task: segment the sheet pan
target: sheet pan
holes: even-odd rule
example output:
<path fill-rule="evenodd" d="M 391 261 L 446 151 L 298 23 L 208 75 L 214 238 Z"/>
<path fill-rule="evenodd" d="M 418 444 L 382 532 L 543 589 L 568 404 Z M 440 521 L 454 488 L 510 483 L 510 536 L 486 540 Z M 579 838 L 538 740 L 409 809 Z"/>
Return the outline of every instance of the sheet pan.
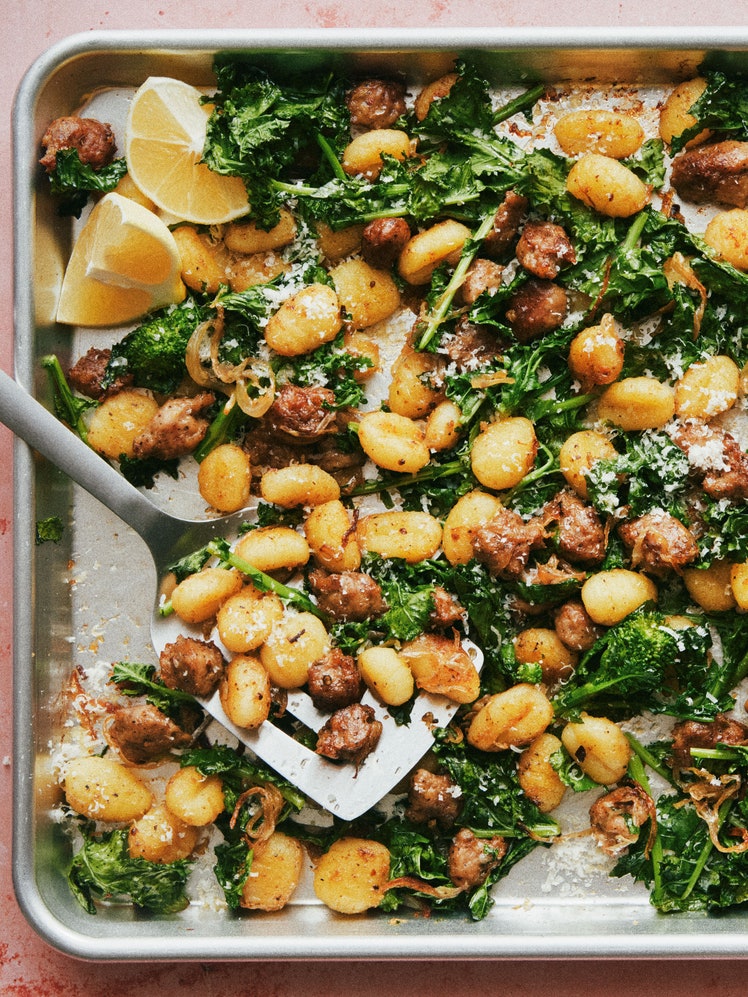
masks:
<path fill-rule="evenodd" d="M 170 917 L 148 917 L 127 907 L 105 907 L 94 918 L 79 908 L 64 882 L 70 846 L 52 815 L 57 799 L 49 762 L 60 692 L 72 668 L 100 659 L 139 658 L 153 654 L 149 644 L 150 596 L 155 582 L 141 541 L 111 513 L 71 484 L 70 480 L 19 442 L 15 450 L 14 835 L 13 873 L 18 900 L 33 927 L 51 945 L 76 957 L 109 960 L 180 959 L 354 959 L 748 956 L 748 914 L 660 916 L 650 907 L 645 891 L 624 881 L 608 880 L 605 868 L 587 868 L 571 845 L 551 862 L 538 849 L 494 889 L 495 907 L 480 924 L 436 915 L 338 917 L 310 899 L 276 914 L 236 914 L 198 907 Z M 56 292 L 72 239 L 70 224 L 57 217 L 37 163 L 40 137 L 49 119 L 84 107 L 93 94 L 139 85 L 148 75 L 175 75 L 196 85 L 210 86 L 212 57 L 219 50 L 248 53 L 273 71 L 345 69 L 357 74 L 386 74 L 406 68 L 410 77 L 426 79 L 450 69 L 456 56 L 470 56 L 498 86 L 517 86 L 540 80 L 663 85 L 693 76 L 705 59 L 731 69 L 748 67 L 748 32 L 708 29 L 632 31 L 611 37 L 599 31 L 512 31 L 496 26 L 477 31 L 193 31 L 94 33 L 72 37 L 46 52 L 27 72 L 14 105 L 15 364 L 17 380 L 48 405 L 49 398 L 37 359 L 52 350 L 65 358 L 81 352 L 73 334 L 53 322 Z M 36 520 L 59 514 L 67 525 L 62 544 L 33 545 Z"/>

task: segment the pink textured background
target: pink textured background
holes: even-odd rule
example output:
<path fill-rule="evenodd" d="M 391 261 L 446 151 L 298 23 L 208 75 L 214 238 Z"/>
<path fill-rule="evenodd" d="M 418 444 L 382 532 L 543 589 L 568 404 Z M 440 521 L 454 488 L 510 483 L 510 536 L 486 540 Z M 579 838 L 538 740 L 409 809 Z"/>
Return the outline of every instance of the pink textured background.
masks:
<path fill-rule="evenodd" d="M 694 960 L 666 964 L 609 962 L 533 962 L 531 951 L 523 961 L 503 962 L 379 964 L 354 963 L 162 964 L 93 965 L 76 962 L 54 951 L 38 938 L 17 909 L 12 888 L 9 808 L 5 805 L 0 823 L 0 985 L 1 997 L 131 997 L 144 997 L 171 992 L 217 997 L 242 995 L 324 997 L 385 993 L 407 997 L 433 992 L 460 996 L 484 993 L 522 997 L 551 994 L 555 997 L 598 997 L 624 993 L 629 997 L 708 995 L 735 997 L 746 994 L 745 962 Z M 12 370 L 12 280 L 10 154 L 10 110 L 15 90 L 26 68 L 50 45 L 70 34 L 94 30 L 222 27 L 253 28 L 557 26 L 606 26 L 613 31 L 630 26 L 747 25 L 748 5 L 705 0 L 698 5 L 675 0 L 590 0 L 577 6 L 558 0 L 424 0 L 410 5 L 400 0 L 324 0 L 109 0 L 12 0 L 3 7 L 3 61 L 0 89 L 3 112 L 0 136 L 0 230 L 5 234 L 0 251 L 0 367 Z M 9 432 L 0 426 L 0 666 L 3 693 L 0 697 L 0 799 L 9 800 L 11 792 L 11 574 L 12 540 L 11 440 Z"/>

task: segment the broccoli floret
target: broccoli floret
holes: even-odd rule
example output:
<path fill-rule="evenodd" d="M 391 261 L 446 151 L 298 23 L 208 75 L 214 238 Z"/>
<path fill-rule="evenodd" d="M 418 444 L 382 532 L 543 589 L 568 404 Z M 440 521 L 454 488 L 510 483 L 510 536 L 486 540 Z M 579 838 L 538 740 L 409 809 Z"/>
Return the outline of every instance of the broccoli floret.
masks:
<path fill-rule="evenodd" d="M 104 388 L 109 386 L 119 377 L 126 374 L 132 375 L 136 386 L 167 394 L 174 392 L 186 375 L 185 354 L 187 345 L 192 334 L 205 317 L 204 311 L 194 299 L 188 297 L 182 304 L 169 306 L 156 312 L 144 323 L 129 333 L 118 343 L 113 346 L 111 357 L 103 383 Z"/>
<path fill-rule="evenodd" d="M 554 699 L 554 708 L 559 715 L 572 713 L 587 706 L 594 701 L 596 707 L 614 712 L 618 703 L 626 714 L 645 709 L 661 712 L 670 712 L 670 706 L 677 696 L 681 708 L 685 700 L 701 698 L 709 662 L 708 652 L 711 645 L 711 635 L 706 625 L 695 619 L 682 627 L 675 627 L 663 614 L 644 607 L 609 629 L 596 643 L 580 662 L 572 678 Z"/>

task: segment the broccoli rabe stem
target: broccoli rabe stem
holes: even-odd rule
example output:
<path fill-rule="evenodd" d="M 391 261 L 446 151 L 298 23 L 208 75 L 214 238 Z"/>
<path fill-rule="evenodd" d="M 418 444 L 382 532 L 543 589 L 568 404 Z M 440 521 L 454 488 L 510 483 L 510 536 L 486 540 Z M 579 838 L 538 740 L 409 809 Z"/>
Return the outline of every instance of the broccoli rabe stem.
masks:
<path fill-rule="evenodd" d="M 545 84 L 539 83 L 519 96 L 508 102 L 494 112 L 492 118 L 494 126 L 508 119 L 518 113 L 532 108 L 535 102 L 542 96 L 546 89 Z"/>
<path fill-rule="evenodd" d="M 715 679 L 706 691 L 705 695 L 716 700 L 720 700 L 724 696 L 728 695 L 742 680 L 748 676 L 748 650 L 745 655 L 737 661 L 734 667 L 724 672 L 718 673 Z"/>
<path fill-rule="evenodd" d="M 218 414 L 210 425 L 205 436 L 193 453 L 195 460 L 199 463 L 216 447 L 233 439 L 236 434 L 247 418 L 245 414 L 236 402 L 233 393 L 226 401 Z"/>
<path fill-rule="evenodd" d="M 408 487 L 422 483 L 432 482 L 443 477 L 448 477 L 455 474 L 464 474 L 469 472 L 469 463 L 465 457 L 441 464 L 429 465 L 422 470 L 409 475 L 372 479 L 352 488 L 349 495 L 360 495 L 375 494 L 393 489 Z"/>
<path fill-rule="evenodd" d="M 210 553 L 219 558 L 222 563 L 235 568 L 241 573 L 250 579 L 257 588 L 265 592 L 270 591 L 277 595 L 284 601 L 292 604 L 297 608 L 311 613 L 324 621 L 328 618 L 322 611 L 305 593 L 285 585 L 258 569 L 250 563 L 230 550 L 225 541 L 212 541 L 206 546 Z"/>
<path fill-rule="evenodd" d="M 416 349 L 420 351 L 426 350 L 434 339 L 441 324 L 448 315 L 455 296 L 464 281 L 466 274 L 482 243 L 493 227 L 495 215 L 495 210 L 491 210 L 485 217 L 472 236 L 465 244 L 461 257 L 446 287 L 430 312 L 427 319 L 420 328 L 420 337 L 417 342 Z"/>
<path fill-rule="evenodd" d="M 52 389 L 56 414 L 76 432 L 84 442 L 88 444 L 88 433 L 86 424 L 83 418 L 83 412 L 96 407 L 98 403 L 90 399 L 79 398 L 74 395 L 69 386 L 57 356 L 53 355 L 47 355 L 40 360 L 41 366 L 47 371 Z"/>
<path fill-rule="evenodd" d="M 656 773 L 663 779 L 673 785 L 675 785 L 671 771 L 659 762 L 651 752 L 632 734 L 626 732 L 626 736 L 633 751 L 640 761 L 640 763 L 646 766 Z"/>
<path fill-rule="evenodd" d="M 641 211 L 635 218 L 626 235 L 625 239 L 621 245 L 621 251 L 625 252 L 633 250 L 636 246 L 640 238 L 647 221 L 647 212 Z"/>
<path fill-rule="evenodd" d="M 690 878 L 680 898 L 682 900 L 686 900 L 697 884 L 715 846 L 710 835 L 705 842 L 701 852 L 695 864 Z M 732 805 L 732 800 L 726 800 L 718 810 L 718 828 L 715 834 L 719 833 L 719 829 L 723 826 Z"/>
<path fill-rule="evenodd" d="M 631 778 L 640 785 L 650 798 L 652 798 L 652 790 L 638 749 L 643 748 L 636 739 L 627 735 L 634 751 L 629 763 L 628 772 Z M 661 867 L 663 855 L 662 843 L 659 834 L 655 833 L 652 843 L 651 853 L 654 887 L 652 897 L 653 902 L 656 906 L 662 894 L 662 884 Z"/>
<path fill-rule="evenodd" d="M 330 165 L 337 179 L 344 181 L 348 178 L 343 168 L 332 147 L 325 137 L 317 131 L 316 136 L 316 140 L 321 149 L 326 160 Z"/>

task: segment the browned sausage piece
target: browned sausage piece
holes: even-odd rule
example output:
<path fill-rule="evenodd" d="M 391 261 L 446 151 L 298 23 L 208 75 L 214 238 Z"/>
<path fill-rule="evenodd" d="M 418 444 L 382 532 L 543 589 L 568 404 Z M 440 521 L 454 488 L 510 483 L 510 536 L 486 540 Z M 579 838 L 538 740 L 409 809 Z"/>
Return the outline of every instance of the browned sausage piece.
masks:
<path fill-rule="evenodd" d="M 603 632 L 592 620 L 587 613 L 581 600 L 569 600 L 561 605 L 554 615 L 554 625 L 556 633 L 564 645 L 572 650 L 579 651 L 585 651 L 590 649 Z"/>
<path fill-rule="evenodd" d="M 720 205 L 744 208 L 748 203 L 748 142 L 726 140 L 721 142 L 698 146 L 681 153 L 673 160 L 671 182 L 680 197 L 684 200 L 696 203 L 713 202 Z"/>
<path fill-rule="evenodd" d="M 440 348 L 457 366 L 461 370 L 474 370 L 488 361 L 502 354 L 504 345 L 497 337 L 494 331 L 487 326 L 469 322 L 465 316 L 460 316 L 452 333 L 443 336 Z"/>
<path fill-rule="evenodd" d="M 173 748 L 184 747 L 190 743 L 192 737 L 181 729 L 159 710 L 148 702 L 118 707 L 107 729 L 107 738 L 120 752 L 125 759 L 133 764 L 144 764 L 165 755 Z"/>
<path fill-rule="evenodd" d="M 677 723 L 672 730 L 672 766 L 676 776 L 681 770 L 699 766 L 697 762 L 690 754 L 691 747 L 712 748 L 719 744 L 730 745 L 748 745 L 748 726 L 723 714 L 718 714 L 712 722 L 703 722 L 688 720 Z"/>
<path fill-rule="evenodd" d="M 335 711 L 360 700 L 364 687 L 357 665 L 353 657 L 345 654 L 338 648 L 333 648 L 323 657 L 309 666 L 307 690 L 316 708 L 323 711 Z"/>
<path fill-rule="evenodd" d="M 174 459 L 191 453 L 203 439 L 210 424 L 208 419 L 199 414 L 214 402 L 215 396 L 209 392 L 204 392 L 192 397 L 179 397 L 169 398 L 158 410 L 144 431 L 137 436 L 133 444 L 134 455 L 139 458 L 148 457 L 155 457 L 162 460 Z"/>
<path fill-rule="evenodd" d="M 464 610 L 454 596 L 441 586 L 436 585 L 431 592 L 434 606 L 429 618 L 432 625 L 435 629 L 441 629 L 453 626 L 463 618 Z"/>
<path fill-rule="evenodd" d="M 71 116 L 65 116 L 56 119 L 50 123 L 41 140 L 45 153 L 39 161 L 49 174 L 56 168 L 57 152 L 69 149 L 77 150 L 80 161 L 98 170 L 107 165 L 114 159 L 116 148 L 114 136 L 111 126 L 96 119 Z"/>
<path fill-rule="evenodd" d="M 405 219 L 396 217 L 374 219 L 363 228 L 361 252 L 366 262 L 376 269 L 390 269 L 411 237 L 411 230 Z"/>
<path fill-rule="evenodd" d="M 573 563 L 591 566 L 599 563 L 605 558 L 606 544 L 605 529 L 596 510 L 573 492 L 561 491 L 545 505 L 540 517 L 546 527 L 553 530 L 555 545 L 560 554 Z"/>
<path fill-rule="evenodd" d="M 73 390 L 93 399 L 100 400 L 107 396 L 114 394 L 133 384 L 134 380 L 133 375 L 129 374 L 116 378 L 113 384 L 105 390 L 102 385 L 111 356 L 111 349 L 91 347 L 68 371 L 68 380 Z"/>
<path fill-rule="evenodd" d="M 565 265 L 573 265 L 576 261 L 575 251 L 564 229 L 559 225 L 546 221 L 527 221 L 516 247 L 517 259 L 523 268 L 538 278 L 553 280 Z"/>
<path fill-rule="evenodd" d="M 694 422 L 682 424 L 673 435 L 673 441 L 686 453 L 692 473 L 696 479 L 701 481 L 704 490 L 711 498 L 738 501 L 748 499 L 748 456 L 731 434 L 717 427 Z"/>
<path fill-rule="evenodd" d="M 449 775 L 433 773 L 426 769 L 419 768 L 411 776 L 408 792 L 408 806 L 405 817 L 415 823 L 428 823 L 435 820 L 441 827 L 448 827 L 452 825 L 459 814 L 461 807 L 461 791 L 457 785 L 453 783 Z"/>
<path fill-rule="evenodd" d="M 352 125 L 363 128 L 374 129 L 391 128 L 394 124 L 406 111 L 405 96 L 405 87 L 400 83 L 378 79 L 367 79 L 358 84 L 345 98 L 350 113 Z"/>
<path fill-rule="evenodd" d="M 224 671 L 225 661 L 219 648 L 211 641 L 179 635 L 174 642 L 166 645 L 160 655 L 159 660 L 161 679 L 169 688 L 181 690 L 195 696 L 205 697 L 211 695 L 217 687 Z"/>
<path fill-rule="evenodd" d="M 648 819 L 655 818 L 654 802 L 640 786 L 636 784 L 619 787 L 596 800 L 590 808 L 590 824 L 598 846 L 607 853 L 613 855 L 617 854 L 638 840 L 639 830 Z"/>
<path fill-rule="evenodd" d="M 333 760 L 354 763 L 357 767 L 375 749 L 382 732 L 382 723 L 377 720 L 372 707 L 357 702 L 335 712 L 318 732 L 316 753 Z"/>
<path fill-rule="evenodd" d="M 318 605 L 323 612 L 339 620 L 360 621 L 381 615 L 387 608 L 380 586 L 372 577 L 365 573 L 348 571 L 330 574 L 316 568 L 309 573 L 308 580 L 310 589 L 317 599 Z"/>
<path fill-rule="evenodd" d="M 523 343 L 536 339 L 558 328 L 564 320 L 567 310 L 567 295 L 562 287 L 550 281 L 531 278 L 512 295 L 506 313 L 506 320 L 518 340 Z"/>
<path fill-rule="evenodd" d="M 507 579 L 517 578 L 524 570 L 528 562 L 531 551 L 542 546 L 545 538 L 544 526 L 537 520 L 524 521 L 518 513 L 502 507 L 488 523 L 476 530 L 473 539 L 473 549 L 478 560 L 487 565 L 490 572 L 495 576 Z"/>
<path fill-rule="evenodd" d="M 448 856 L 448 870 L 450 879 L 456 887 L 467 890 L 479 886 L 485 881 L 489 874 L 501 861 L 506 853 L 507 847 L 505 839 L 499 835 L 487 839 L 479 838 L 468 828 L 463 828 L 457 833 L 450 846 Z"/>
<path fill-rule="evenodd" d="M 695 539 L 687 527 L 676 518 L 661 510 L 656 510 L 622 524 L 618 528 L 619 535 L 630 552 L 632 567 L 639 568 L 658 576 L 664 576 L 671 570 L 678 571 L 695 560 L 700 552 Z"/>
<path fill-rule="evenodd" d="M 494 261 L 483 258 L 476 258 L 469 267 L 460 290 L 460 296 L 464 304 L 472 305 L 482 293 L 498 289 L 502 283 L 501 279 L 504 267 Z"/>
<path fill-rule="evenodd" d="M 495 216 L 492 230 L 483 242 L 483 251 L 488 255 L 494 257 L 500 257 L 508 252 L 517 236 L 522 218 L 528 209 L 529 203 L 526 197 L 510 190 L 506 194 Z"/>
<path fill-rule="evenodd" d="M 330 389 L 322 387 L 301 387 L 285 383 L 277 392 L 272 405 L 266 414 L 263 421 L 268 429 L 308 442 L 318 439 L 322 434 L 336 431 L 334 404 L 335 400 L 334 392 Z"/>

